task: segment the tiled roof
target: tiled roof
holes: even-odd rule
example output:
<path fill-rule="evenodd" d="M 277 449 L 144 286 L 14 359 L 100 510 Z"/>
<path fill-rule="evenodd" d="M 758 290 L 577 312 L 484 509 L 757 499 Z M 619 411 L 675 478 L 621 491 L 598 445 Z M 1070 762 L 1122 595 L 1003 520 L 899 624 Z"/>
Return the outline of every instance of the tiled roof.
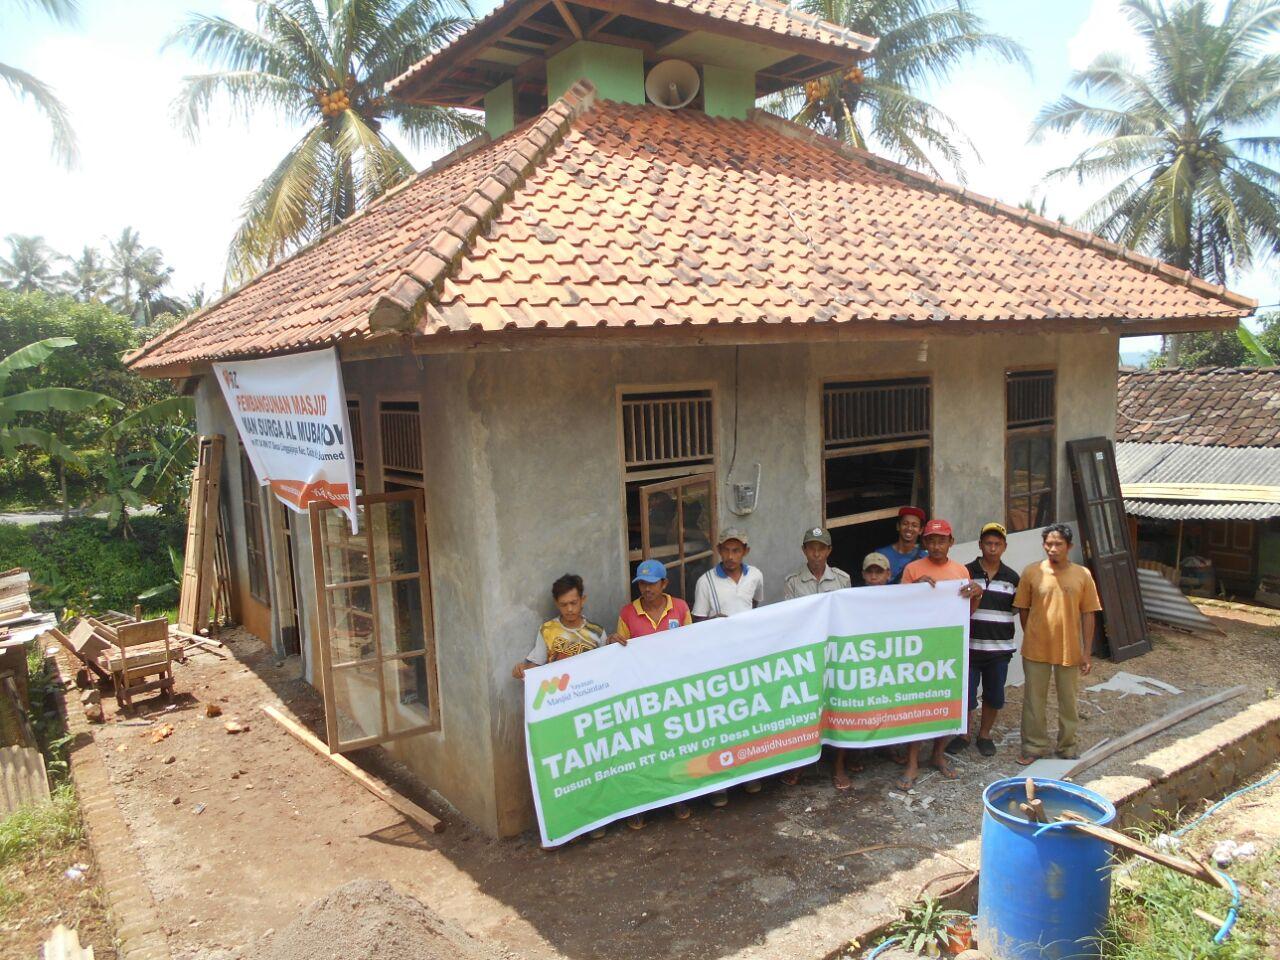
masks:
<path fill-rule="evenodd" d="M 716 21 L 863 54 L 875 49 L 876 40 L 773 0 L 646 0 L 657 12 L 666 9 L 707 19 L 709 28 Z M 547 0 L 504 0 L 452 44 L 424 58 L 391 83 L 388 88 L 395 94 L 424 71 L 441 61 L 456 59 L 460 51 L 476 45 L 495 23 L 511 17 L 517 8 L 543 5 Z M 644 10 L 633 15 L 643 18 Z"/>
<path fill-rule="evenodd" d="M 702 113 L 598 102 L 582 83 L 538 119 L 498 141 L 415 179 L 306 249 L 153 342 L 130 359 L 136 369 L 156 372 L 197 361 L 305 349 L 388 329 L 415 333 L 428 345 L 457 331 L 490 332 L 541 328 L 859 322 L 954 324 L 964 323 L 1230 319 L 1248 313 L 1254 302 L 1048 220 L 938 182 L 760 113 L 747 122 L 712 118 Z"/>
<path fill-rule="evenodd" d="M 1210 368 L 1125 371 L 1119 374 L 1117 440 L 1150 443 L 1173 443 L 1236 447 L 1280 447 L 1280 367 L 1258 368 Z"/>

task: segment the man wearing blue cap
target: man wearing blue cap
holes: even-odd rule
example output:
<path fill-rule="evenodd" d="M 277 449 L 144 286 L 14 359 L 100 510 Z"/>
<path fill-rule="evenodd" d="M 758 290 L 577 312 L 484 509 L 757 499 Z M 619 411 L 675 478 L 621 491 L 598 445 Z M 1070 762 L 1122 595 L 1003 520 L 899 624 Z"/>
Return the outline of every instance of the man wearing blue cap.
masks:
<path fill-rule="evenodd" d="M 610 642 L 626 645 L 629 640 L 679 628 L 692 622 L 689 608 L 685 601 L 665 593 L 668 581 L 665 565 L 656 559 L 646 559 L 639 564 L 633 583 L 637 585 L 640 596 L 621 608 L 615 632 L 608 638 Z M 677 819 L 684 820 L 690 816 L 691 810 L 687 803 L 678 802 L 672 805 L 672 812 Z M 644 813 L 628 817 L 627 826 L 635 830 L 642 829 L 645 824 Z"/>
<path fill-rule="evenodd" d="M 627 640 L 677 628 L 691 623 L 690 609 L 684 600 L 669 595 L 666 591 L 668 580 L 665 565 L 657 559 L 647 559 L 640 563 L 633 581 L 638 587 L 639 597 L 621 608 L 615 633 L 610 639 L 615 642 Z"/>

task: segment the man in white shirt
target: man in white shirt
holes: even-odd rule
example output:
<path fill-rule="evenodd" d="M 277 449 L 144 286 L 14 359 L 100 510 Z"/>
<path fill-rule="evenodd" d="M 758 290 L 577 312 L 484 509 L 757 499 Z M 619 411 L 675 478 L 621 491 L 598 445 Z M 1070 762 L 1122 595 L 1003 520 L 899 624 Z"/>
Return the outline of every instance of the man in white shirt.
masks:
<path fill-rule="evenodd" d="M 745 561 L 750 550 L 747 535 L 741 529 L 729 527 L 720 534 L 717 545 L 721 563 L 698 578 L 695 589 L 695 598 L 691 613 L 694 622 L 720 617 L 729 617 L 751 610 L 763 602 L 764 575 L 758 568 L 747 565 Z M 727 791 L 721 790 L 710 795 L 711 805 L 722 808 L 728 801 Z M 757 780 L 743 784 L 746 793 L 758 793 L 763 785 Z"/>
<path fill-rule="evenodd" d="M 739 529 L 731 527 L 721 533 L 717 545 L 720 563 L 700 577 L 696 584 L 694 602 L 691 613 L 695 622 L 717 617 L 729 617 L 752 609 L 763 602 L 764 577 L 759 568 L 750 566 L 745 562 L 750 550 L 747 535 Z"/>

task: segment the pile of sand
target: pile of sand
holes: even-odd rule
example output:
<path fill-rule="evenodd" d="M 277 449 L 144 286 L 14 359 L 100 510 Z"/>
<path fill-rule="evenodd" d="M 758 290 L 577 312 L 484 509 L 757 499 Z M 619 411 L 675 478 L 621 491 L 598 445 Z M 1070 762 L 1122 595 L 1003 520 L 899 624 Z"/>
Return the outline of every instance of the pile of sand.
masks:
<path fill-rule="evenodd" d="M 508 952 L 480 943 L 412 897 L 399 893 L 386 881 L 362 879 L 345 884 L 307 906 L 286 929 L 268 934 L 245 952 L 246 960 L 511 960 Z"/>

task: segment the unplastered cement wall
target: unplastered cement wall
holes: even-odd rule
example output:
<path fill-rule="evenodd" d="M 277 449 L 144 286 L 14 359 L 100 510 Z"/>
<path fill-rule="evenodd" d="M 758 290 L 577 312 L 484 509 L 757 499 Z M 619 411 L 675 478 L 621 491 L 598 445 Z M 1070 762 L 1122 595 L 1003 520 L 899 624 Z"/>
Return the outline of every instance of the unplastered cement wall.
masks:
<path fill-rule="evenodd" d="M 442 731 L 397 742 L 389 748 L 486 832 L 509 836 L 533 824 L 522 732 L 523 697 L 509 670 L 527 653 L 539 622 L 554 614 L 548 584 L 562 572 L 576 571 L 587 579 L 589 616 L 610 628 L 628 592 L 617 411 L 618 387 L 712 386 L 715 390 L 721 523 L 743 526 L 752 538 L 752 558 L 766 573 L 767 601 L 780 599 L 782 576 L 801 561 L 795 534 L 821 518 L 821 388 L 823 381 L 929 375 L 933 384 L 933 512 L 952 521 L 961 535 L 1004 513 L 1004 373 L 1008 368 L 1051 367 L 1057 370 L 1058 518 L 1075 517 L 1063 447 L 1067 439 L 1113 434 L 1117 338 L 1096 334 L 1055 337 L 991 335 L 931 340 L 923 360 L 919 341 L 840 344 L 549 350 L 345 362 L 344 383 L 349 397 L 360 401 L 369 491 L 380 490 L 377 415 L 378 400 L 418 400 L 422 411 L 428 533 L 442 712 Z M 305 650 L 313 654 L 316 609 L 306 522 L 295 524 L 295 550 Z M 730 481 L 753 480 L 757 462 L 763 467 L 757 509 L 747 518 L 726 511 Z M 231 426 L 215 384 L 202 385 L 201 418 L 231 436 Z M 242 547 L 236 560 L 243 578 Z"/>
<path fill-rule="evenodd" d="M 554 613 L 547 585 L 564 570 L 581 573 L 587 581 L 589 616 L 610 627 L 628 593 L 616 398 L 618 386 L 675 387 L 708 383 L 716 389 L 720 523 L 745 527 L 753 544 L 751 558 L 766 574 L 766 600 L 780 600 L 782 577 L 802 560 L 795 535 L 821 519 L 821 386 L 824 381 L 930 375 L 933 385 L 933 511 L 966 532 L 1004 514 L 1004 376 L 1007 369 L 1052 366 L 1058 373 L 1058 518 L 1073 519 L 1074 508 L 1063 450 L 1066 439 L 1113 434 L 1118 340 L 1106 334 L 1053 337 L 985 335 L 932 340 L 922 360 L 920 342 L 558 351 L 487 354 L 445 361 L 462 367 L 477 448 L 477 483 L 488 485 L 474 494 L 479 549 L 491 551 L 497 575 L 475 594 L 483 606 L 492 686 L 495 782 L 503 797 L 499 831 L 506 833 L 531 823 L 522 732 L 520 687 L 508 678 L 510 665 L 525 654 L 537 623 Z M 740 519 L 726 511 L 730 482 L 754 479 L 757 462 L 763 469 L 756 512 Z"/>

